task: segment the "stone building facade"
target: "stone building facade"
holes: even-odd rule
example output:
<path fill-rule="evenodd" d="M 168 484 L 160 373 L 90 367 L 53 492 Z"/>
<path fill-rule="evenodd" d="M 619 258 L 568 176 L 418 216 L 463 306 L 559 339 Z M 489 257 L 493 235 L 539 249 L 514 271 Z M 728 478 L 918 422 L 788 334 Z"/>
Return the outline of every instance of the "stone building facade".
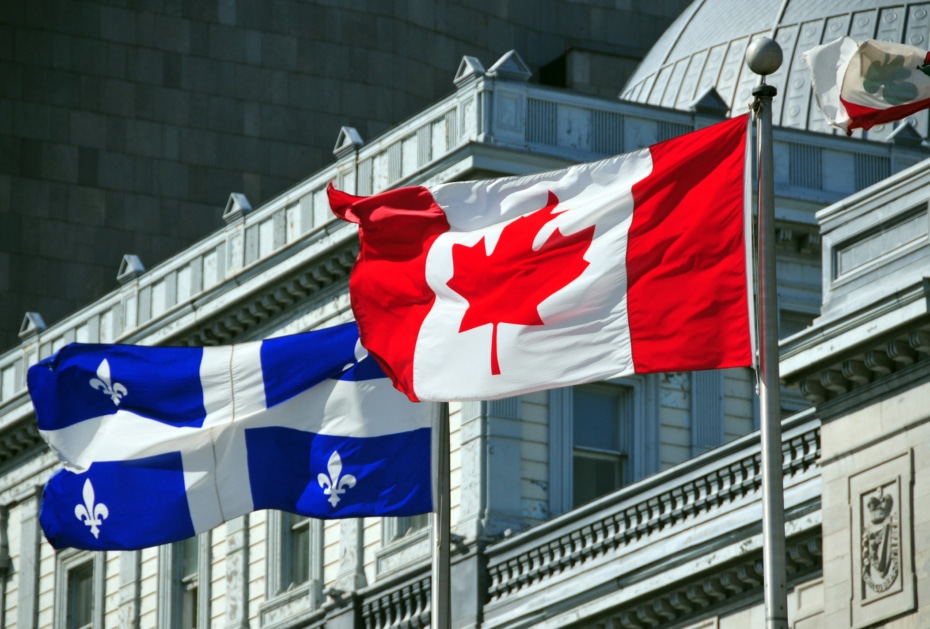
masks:
<path fill-rule="evenodd" d="M 119 287 L 46 329 L 28 322 L 20 344 L 0 356 L 0 627 L 95 627 L 363 627 L 367 629 L 424 627 L 429 620 L 431 530 L 427 518 L 312 521 L 268 510 L 241 517 L 186 542 L 132 552 L 56 552 L 42 539 L 36 518 L 42 484 L 59 464 L 38 437 L 24 379 L 27 367 L 71 341 L 199 345 L 232 343 L 329 326 L 350 318 L 347 279 L 357 248 L 355 229 L 332 218 L 324 195 L 327 183 L 363 195 L 402 185 L 530 173 L 636 149 L 737 114 L 717 91 L 696 93 L 690 107 L 669 107 L 612 99 L 527 82 L 532 70 L 519 53 L 496 59 L 469 56 L 459 59 L 452 93 L 365 143 L 353 127 L 337 129 L 334 162 L 260 205 L 229 189 L 222 228 L 149 270 L 124 257 Z M 453 550 L 452 626 L 735 629 L 762 625 L 760 447 L 752 372 L 738 369 L 713 372 L 656 374 L 495 400 L 450 405 Z M 786 523 L 790 626 L 797 629 L 848 627 L 921 627 L 930 624 L 928 546 L 927 402 L 930 344 L 926 272 L 930 255 L 930 221 L 926 194 L 930 153 L 916 127 L 904 124 L 880 139 L 835 137 L 810 129 L 775 128 L 776 186 Z M 600 495 L 586 495 L 574 483 L 592 456 L 616 465 L 617 481 Z M 829 6 L 812 3 L 804 20 L 830 24 Z M 881 25 L 890 22 L 879 3 L 868 3 Z M 591 448 L 590 433 L 612 436 Z M 715 2 L 699 0 L 689 10 L 704 10 Z"/>

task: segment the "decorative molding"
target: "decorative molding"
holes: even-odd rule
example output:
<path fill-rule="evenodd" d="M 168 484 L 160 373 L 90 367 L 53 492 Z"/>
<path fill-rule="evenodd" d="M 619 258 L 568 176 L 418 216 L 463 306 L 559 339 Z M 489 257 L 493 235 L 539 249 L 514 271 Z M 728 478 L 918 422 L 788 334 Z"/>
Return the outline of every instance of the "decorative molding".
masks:
<path fill-rule="evenodd" d="M 347 281 L 357 255 L 357 241 L 350 244 L 317 259 L 314 264 L 306 266 L 299 274 L 268 283 L 250 297 L 228 307 L 220 317 L 206 320 L 188 333 L 182 342 L 192 346 L 209 346 L 233 343 L 246 336 L 251 331 L 306 299 L 319 297 L 326 289 Z"/>
<path fill-rule="evenodd" d="M 361 605 L 361 614 L 363 625 L 366 629 L 410 629 L 429 626 L 430 618 L 430 590 L 431 578 L 427 576 L 388 590 L 380 591 L 373 596 L 366 596 Z"/>
<path fill-rule="evenodd" d="M 453 80 L 454 85 L 459 89 L 476 79 L 485 74 L 485 68 L 479 59 L 473 56 L 465 55 L 461 60 Z"/>
<path fill-rule="evenodd" d="M 232 192 L 229 197 L 224 211 L 222 215 L 223 220 L 228 224 L 236 222 L 252 211 L 252 205 L 243 193 Z"/>
<path fill-rule="evenodd" d="M 139 256 L 134 254 L 125 254 L 121 261 L 116 278 L 119 284 L 125 284 L 139 276 L 145 272 L 145 268 Z"/>
<path fill-rule="evenodd" d="M 815 404 L 820 404 L 847 394 L 872 383 L 877 383 L 887 376 L 893 378 L 894 374 L 918 362 L 926 362 L 930 353 L 930 325 L 924 324 L 920 328 L 902 329 L 890 338 L 872 340 L 871 344 L 852 352 L 837 356 L 830 361 L 820 363 L 817 368 L 808 371 L 799 379 L 794 380 L 804 398 Z"/>
<path fill-rule="evenodd" d="M 751 594 L 762 595 L 763 567 L 760 552 L 756 552 L 739 562 L 701 573 L 643 599 L 620 605 L 608 613 L 584 620 L 592 625 L 610 619 L 624 628 L 637 629 L 656 629 L 671 625 L 679 626 L 682 622 L 726 604 L 729 600 L 741 599 Z M 822 563 L 822 548 L 819 536 L 791 539 L 786 542 L 786 571 L 792 580 L 797 581 L 820 571 Z"/>
<path fill-rule="evenodd" d="M 499 58 L 486 72 L 487 76 L 521 82 L 527 82 L 532 76 L 532 72 L 520 56 L 515 50 L 510 50 Z"/>
<path fill-rule="evenodd" d="M 585 627 L 610 618 L 620 626 L 645 629 L 667 626 L 724 605 L 731 601 L 762 593 L 762 568 L 761 551 L 745 555 L 741 560 L 692 575 L 667 588 L 617 606 L 608 612 L 584 618 Z M 368 629 L 404 629 L 428 626 L 430 617 L 430 598 L 431 578 L 427 576 L 416 578 L 409 574 L 404 578 L 381 584 L 376 588 L 360 593 L 362 625 Z M 800 582 L 819 572 L 822 564 L 822 549 L 818 529 L 815 533 L 790 538 L 786 545 L 786 568 L 791 582 Z M 566 559 L 563 563 L 563 569 L 573 570 L 576 566 Z"/>
<path fill-rule="evenodd" d="M 761 472 L 758 452 L 753 448 L 750 452 L 724 466 L 710 469 L 657 493 L 643 492 L 636 494 L 636 500 L 623 506 L 612 504 L 607 500 L 591 504 L 601 505 L 595 517 L 584 517 L 584 509 L 572 512 L 574 523 L 566 522 L 558 530 L 558 534 L 542 535 L 540 531 L 535 532 L 535 544 L 532 539 L 489 560 L 489 604 L 499 601 L 561 575 L 567 567 L 577 570 L 657 532 L 681 525 L 721 505 L 757 496 L 761 491 Z M 784 461 L 783 468 L 786 481 L 816 465 L 820 455 L 820 425 L 786 438 L 782 446 Z M 619 502 L 623 491 L 613 494 Z M 552 520 L 547 526 L 556 526 Z"/>
<path fill-rule="evenodd" d="M 296 619 L 303 618 L 312 612 L 313 608 L 311 601 L 310 588 L 308 584 L 285 591 L 259 606 L 260 627 L 285 627 L 299 624 Z M 304 626 L 301 622 L 300 626 Z"/>
<path fill-rule="evenodd" d="M 30 416 L 28 420 L 14 424 L 0 433 L 0 468 L 6 466 L 9 462 L 22 453 L 30 451 L 39 446 L 44 446 L 44 442 L 39 433 L 34 417 Z"/>
<path fill-rule="evenodd" d="M 913 530 L 911 496 L 912 473 L 912 452 L 908 451 L 883 462 L 876 466 L 849 477 L 849 502 L 852 508 L 851 546 L 852 556 L 850 581 L 852 593 L 851 622 L 854 628 L 871 626 L 880 621 L 914 610 L 916 605 L 912 543 Z"/>
<path fill-rule="evenodd" d="M 901 519 L 900 488 L 895 478 L 892 482 L 860 496 L 861 556 L 858 566 L 862 582 L 863 602 L 869 602 L 873 599 L 895 593 L 901 589 L 901 567 L 903 559 L 901 552 Z"/>
<path fill-rule="evenodd" d="M 353 155 L 365 144 L 359 132 L 354 127 L 348 126 L 342 126 L 338 134 L 337 139 L 332 152 L 339 161 Z"/>
<path fill-rule="evenodd" d="M 43 331 L 48 329 L 40 313 L 36 312 L 27 312 L 24 317 L 18 335 L 21 340 L 26 341 L 36 336 Z"/>

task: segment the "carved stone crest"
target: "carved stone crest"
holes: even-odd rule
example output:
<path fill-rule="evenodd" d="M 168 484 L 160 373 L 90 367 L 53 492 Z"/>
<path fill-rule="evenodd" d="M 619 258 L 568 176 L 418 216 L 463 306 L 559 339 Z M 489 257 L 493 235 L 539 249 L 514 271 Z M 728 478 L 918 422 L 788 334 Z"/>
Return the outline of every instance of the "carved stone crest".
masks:
<path fill-rule="evenodd" d="M 899 576 L 901 562 L 900 529 L 898 514 L 898 507 L 892 494 L 886 494 L 883 487 L 879 487 L 876 491 L 863 497 L 864 507 L 862 511 L 863 516 L 861 542 L 861 573 L 864 586 L 864 598 L 868 598 L 868 589 L 877 594 L 887 592 L 895 583 Z"/>
<path fill-rule="evenodd" d="M 912 452 L 908 451 L 889 457 L 886 444 L 879 444 L 866 456 L 859 457 L 860 471 L 850 475 L 848 483 L 851 533 L 849 540 L 852 555 L 850 581 L 851 590 L 850 627 L 856 629 L 875 626 L 878 622 L 915 609 L 916 601 L 913 549 L 914 523 L 912 515 L 913 487 L 913 473 Z"/>

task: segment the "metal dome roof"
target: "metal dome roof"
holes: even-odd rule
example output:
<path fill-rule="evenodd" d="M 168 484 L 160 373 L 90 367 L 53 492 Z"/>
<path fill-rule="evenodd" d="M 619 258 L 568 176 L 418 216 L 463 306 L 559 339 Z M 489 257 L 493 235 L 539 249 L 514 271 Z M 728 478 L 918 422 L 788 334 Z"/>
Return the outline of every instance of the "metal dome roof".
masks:
<path fill-rule="evenodd" d="M 778 72 L 768 77 L 767 82 L 778 87 L 773 122 L 785 127 L 831 132 L 812 98 L 809 72 L 800 55 L 812 47 L 846 35 L 861 39 L 871 38 L 908 44 L 926 49 L 930 35 L 930 2 L 902 2 L 898 0 L 756 0 L 751 4 L 741 0 L 695 0 L 667 30 L 647 55 L 620 94 L 621 99 L 684 110 L 713 86 L 736 114 L 740 113 L 751 99 L 751 88 L 759 79 L 744 64 L 744 54 L 748 44 L 754 37 L 773 36 L 783 48 L 785 60 Z M 928 112 L 921 112 L 910 119 L 923 136 L 928 134 Z M 892 131 L 891 125 L 868 131 L 868 137 L 879 140 Z"/>

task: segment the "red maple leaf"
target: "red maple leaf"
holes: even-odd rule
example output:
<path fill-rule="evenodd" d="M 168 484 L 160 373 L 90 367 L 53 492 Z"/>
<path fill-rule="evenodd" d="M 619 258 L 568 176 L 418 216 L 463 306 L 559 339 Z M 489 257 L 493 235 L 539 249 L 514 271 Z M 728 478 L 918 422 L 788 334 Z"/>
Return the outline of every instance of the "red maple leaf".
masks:
<path fill-rule="evenodd" d="M 459 333 L 488 324 L 492 324 L 491 370 L 493 375 L 501 374 L 497 351 L 497 326 L 501 323 L 528 325 L 544 325 L 537 308 L 541 302 L 576 279 L 589 264 L 583 257 L 592 242 L 594 231 L 592 226 L 565 237 L 557 228 L 538 249 L 533 249 L 533 241 L 542 229 L 556 214 L 555 209 L 560 201 L 550 190 L 547 205 L 541 209 L 516 219 L 504 228 L 492 253 L 487 255 L 484 237 L 473 246 L 457 244 L 452 247 L 454 275 L 447 285 L 470 303 L 460 325 Z"/>

